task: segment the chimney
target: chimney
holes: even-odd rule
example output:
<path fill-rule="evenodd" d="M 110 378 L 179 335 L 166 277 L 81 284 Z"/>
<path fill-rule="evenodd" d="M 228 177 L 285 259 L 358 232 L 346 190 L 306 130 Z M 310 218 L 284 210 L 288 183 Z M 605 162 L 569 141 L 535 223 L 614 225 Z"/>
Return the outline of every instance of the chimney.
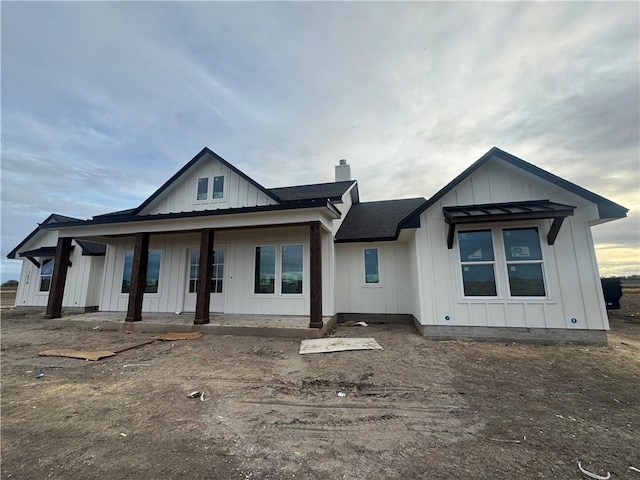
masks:
<path fill-rule="evenodd" d="M 352 180 L 351 175 L 351 170 L 350 165 L 347 164 L 347 160 L 341 159 L 338 165 L 335 166 L 335 182 L 347 181 Z"/>

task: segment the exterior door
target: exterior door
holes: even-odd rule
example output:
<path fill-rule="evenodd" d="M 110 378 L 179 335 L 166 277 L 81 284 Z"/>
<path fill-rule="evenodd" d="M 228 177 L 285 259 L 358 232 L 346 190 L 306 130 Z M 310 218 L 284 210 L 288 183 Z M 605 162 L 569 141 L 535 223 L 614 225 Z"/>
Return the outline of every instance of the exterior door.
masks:
<path fill-rule="evenodd" d="M 220 313 L 224 313 L 224 303 L 226 283 L 225 278 L 225 269 L 226 249 L 218 248 L 213 251 L 213 263 L 211 283 L 211 289 L 210 312 Z M 199 262 L 199 249 L 188 249 L 188 264 L 184 308 L 184 312 L 194 312 L 196 303 Z"/>

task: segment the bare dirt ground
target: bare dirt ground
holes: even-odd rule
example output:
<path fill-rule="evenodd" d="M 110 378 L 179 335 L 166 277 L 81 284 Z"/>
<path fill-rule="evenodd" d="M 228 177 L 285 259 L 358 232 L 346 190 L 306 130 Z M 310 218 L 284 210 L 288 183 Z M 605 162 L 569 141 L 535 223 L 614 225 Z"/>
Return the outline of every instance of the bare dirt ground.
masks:
<path fill-rule="evenodd" d="M 298 479 L 476 479 L 582 479 L 576 463 L 601 476 L 610 471 L 613 479 L 640 479 L 630 466 L 640 468 L 640 289 L 628 289 L 622 300 L 623 309 L 612 313 L 608 347 L 546 346 L 425 340 L 410 326 L 339 327 L 335 336 L 373 336 L 385 350 L 298 356 L 299 340 L 289 339 L 206 335 L 198 340 L 154 343 L 97 362 L 37 356 L 40 350 L 58 348 L 106 350 L 142 341 L 150 335 L 60 328 L 42 319 L 42 313 L 3 308 L 1 340 L 2 393 L 1 406 L 1 477 L 16 479 Z M 192 390 L 205 390 L 205 400 L 186 398 Z"/>

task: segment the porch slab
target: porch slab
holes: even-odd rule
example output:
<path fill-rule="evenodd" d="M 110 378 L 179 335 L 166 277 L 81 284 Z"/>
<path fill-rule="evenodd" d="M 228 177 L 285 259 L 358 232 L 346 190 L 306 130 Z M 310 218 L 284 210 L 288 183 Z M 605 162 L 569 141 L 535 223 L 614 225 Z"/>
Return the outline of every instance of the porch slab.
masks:
<path fill-rule="evenodd" d="M 49 324 L 65 327 L 112 330 L 130 330 L 137 333 L 197 332 L 221 335 L 241 335 L 298 338 L 320 338 L 336 326 L 336 317 L 323 317 L 324 326 L 320 329 L 309 329 L 309 316 L 303 316 L 211 314 L 210 323 L 202 325 L 193 324 L 193 314 L 150 313 L 143 316 L 143 320 L 139 322 L 125 322 L 126 312 L 91 312 L 79 314 L 66 315 L 58 319 L 48 320 Z"/>

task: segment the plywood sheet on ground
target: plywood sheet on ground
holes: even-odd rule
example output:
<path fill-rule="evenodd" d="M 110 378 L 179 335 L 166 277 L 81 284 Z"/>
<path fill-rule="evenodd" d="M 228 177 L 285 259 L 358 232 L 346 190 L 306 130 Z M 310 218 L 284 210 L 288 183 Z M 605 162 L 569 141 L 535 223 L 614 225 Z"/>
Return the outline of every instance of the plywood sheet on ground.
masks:
<path fill-rule="evenodd" d="M 203 334 L 200 332 L 188 332 L 184 333 L 176 332 L 169 332 L 162 335 L 154 337 L 153 338 L 160 340 L 168 341 L 181 340 L 190 340 L 200 338 Z"/>
<path fill-rule="evenodd" d="M 323 338 L 319 339 L 302 340 L 300 348 L 299 354 L 323 353 L 356 350 L 383 350 L 382 346 L 373 338 Z"/>
<path fill-rule="evenodd" d="M 53 350 L 48 350 L 39 352 L 39 356 L 46 356 L 63 357 L 83 359 L 87 360 L 96 361 L 102 358 L 110 357 L 116 355 L 116 353 L 109 351 L 83 351 L 68 349 L 57 349 Z"/>

